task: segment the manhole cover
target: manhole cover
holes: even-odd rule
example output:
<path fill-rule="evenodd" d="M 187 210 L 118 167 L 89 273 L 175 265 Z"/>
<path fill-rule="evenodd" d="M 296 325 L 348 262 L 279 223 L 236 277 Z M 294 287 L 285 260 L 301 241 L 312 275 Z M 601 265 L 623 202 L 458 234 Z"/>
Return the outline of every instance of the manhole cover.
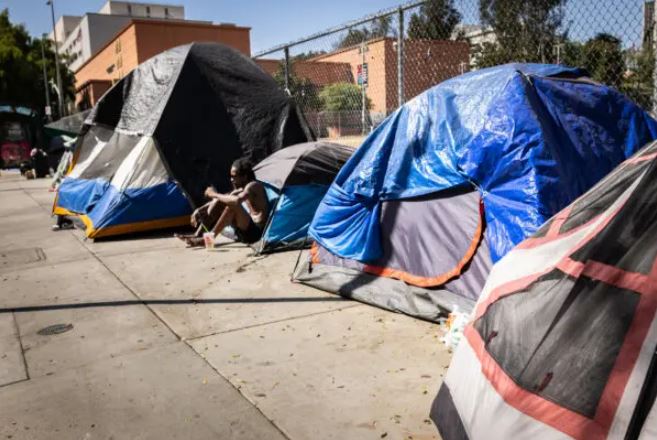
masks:
<path fill-rule="evenodd" d="M 22 249 L 0 250 L 0 269 L 41 261 L 46 259 L 46 256 L 42 248 L 26 248 Z"/>
<path fill-rule="evenodd" d="M 40 335 L 54 335 L 64 333 L 69 331 L 73 329 L 73 324 L 57 324 L 53 325 L 40 329 L 37 333 Z"/>

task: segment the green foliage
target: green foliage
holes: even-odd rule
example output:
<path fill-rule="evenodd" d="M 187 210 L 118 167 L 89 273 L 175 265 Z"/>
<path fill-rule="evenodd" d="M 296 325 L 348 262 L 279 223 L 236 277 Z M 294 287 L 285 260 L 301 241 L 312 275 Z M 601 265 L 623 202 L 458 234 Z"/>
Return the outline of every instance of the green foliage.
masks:
<path fill-rule="evenodd" d="M 343 48 L 357 45 L 368 40 L 370 37 L 369 30 L 365 28 L 349 29 L 347 33 L 338 43 L 336 48 Z"/>
<path fill-rule="evenodd" d="M 297 104 L 305 111 L 314 110 L 318 110 L 321 108 L 322 104 L 317 92 L 317 87 L 306 78 L 300 78 L 294 74 L 294 61 L 292 61 L 290 67 L 290 72 L 288 85 L 290 96 L 292 96 Z M 284 63 L 280 63 L 278 70 L 274 73 L 273 78 L 283 90 L 285 87 L 285 70 Z"/>
<path fill-rule="evenodd" d="M 628 75 L 624 77 L 620 90 L 645 109 L 652 109 L 654 104 L 652 103 L 654 82 L 653 77 L 655 63 L 655 59 L 653 51 L 651 47 L 647 46 L 638 51 L 631 51 L 628 55 L 628 63 L 631 67 L 628 72 Z"/>
<path fill-rule="evenodd" d="M 482 52 L 477 61 L 477 67 L 485 67 L 514 61 L 519 62 L 548 62 L 553 59 L 556 44 L 564 39 L 565 35 L 559 33 L 559 29 L 563 21 L 566 0 L 480 0 L 479 5 L 481 20 L 483 25 L 492 28 L 497 38 L 497 44 L 490 43 L 482 45 Z"/>
<path fill-rule="evenodd" d="M 571 42 L 567 42 L 562 45 L 561 56 L 561 63 L 570 66 L 583 68 L 587 70 L 591 78 L 596 81 L 612 87 L 621 88 L 624 75 L 626 69 L 624 57 L 620 39 L 608 34 L 601 33 L 583 43 Z"/>
<path fill-rule="evenodd" d="M 300 54 L 292 56 L 291 59 L 293 62 L 298 60 L 299 61 L 303 61 L 311 59 L 318 56 L 326 54 L 327 52 L 323 50 L 321 50 L 315 51 L 311 50 L 309 51 L 300 53 Z"/>
<path fill-rule="evenodd" d="M 323 109 L 327 111 L 337 111 L 360 110 L 362 107 L 362 93 L 361 89 L 358 85 L 350 83 L 343 82 L 332 84 L 327 86 L 319 93 L 319 97 L 323 105 Z M 371 100 L 367 97 L 366 104 L 366 108 L 370 109 L 372 105 Z"/>
<path fill-rule="evenodd" d="M 384 37 L 396 37 L 396 32 L 392 26 L 392 16 L 390 15 L 379 17 L 372 22 L 370 30 L 364 26 L 360 28 L 355 28 L 349 29 L 346 35 L 340 39 L 335 48 L 343 48 L 357 45 L 363 42 Z"/>
<path fill-rule="evenodd" d="M 580 65 L 588 71 L 593 79 L 607 85 L 619 88 L 621 85 L 625 68 L 625 63 L 620 39 L 608 34 L 599 34 L 587 41 L 582 48 L 582 54 L 583 58 Z"/>
<path fill-rule="evenodd" d="M 0 99 L 19 105 L 24 105 L 43 111 L 45 104 L 45 92 L 43 83 L 41 45 L 45 44 L 46 68 L 48 77 L 54 81 L 55 77 L 55 68 L 54 53 L 49 41 L 32 38 L 22 25 L 15 25 L 11 23 L 8 10 L 4 9 L 0 14 Z M 64 65 L 60 63 L 64 93 L 71 100 L 74 95 L 74 76 Z M 56 103 L 56 94 L 51 90 L 51 102 Z M 56 111 L 56 105 L 53 105 L 53 111 Z"/>
<path fill-rule="evenodd" d="M 411 15 L 407 35 L 409 39 L 419 39 L 446 40 L 450 39 L 456 26 L 461 21 L 461 15 L 455 7 L 453 0 L 429 0 L 420 7 L 420 11 Z"/>

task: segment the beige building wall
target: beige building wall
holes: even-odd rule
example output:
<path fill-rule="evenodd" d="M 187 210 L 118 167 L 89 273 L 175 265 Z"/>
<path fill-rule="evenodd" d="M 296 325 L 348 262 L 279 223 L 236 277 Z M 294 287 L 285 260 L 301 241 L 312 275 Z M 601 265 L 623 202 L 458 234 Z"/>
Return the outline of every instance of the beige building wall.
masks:
<path fill-rule="evenodd" d="M 316 62 L 320 61 L 324 63 L 345 63 L 350 65 L 353 82 L 356 83 L 358 78 L 358 66 L 362 64 L 364 59 L 368 66 L 368 84 L 366 92 L 366 96 L 371 100 L 372 106 L 371 111 L 378 112 L 385 112 L 386 107 L 386 97 L 387 93 L 386 86 L 386 60 L 385 39 L 381 39 L 367 42 L 364 58 L 360 45 L 347 48 L 313 58 L 312 61 Z"/>
<path fill-rule="evenodd" d="M 75 72 L 76 84 L 76 105 L 94 105 L 98 100 L 100 91 L 119 80 L 141 63 L 165 50 L 181 45 L 193 42 L 219 42 L 235 48 L 246 55 L 250 56 L 250 28 L 231 25 L 215 25 L 199 23 L 143 20 L 134 20 L 122 30 L 93 57 L 84 64 Z"/>
<path fill-rule="evenodd" d="M 223 24 L 218 25 L 206 24 L 191 24 L 183 22 L 162 22 L 144 21 L 138 23 L 138 41 L 139 63 L 167 49 L 192 42 L 219 42 L 239 50 L 246 56 L 250 56 L 250 28 Z"/>
<path fill-rule="evenodd" d="M 404 99 L 408 100 L 447 79 L 469 70 L 469 47 L 467 42 L 427 40 L 404 40 Z M 387 38 L 369 41 L 365 53 L 365 59 L 368 65 L 368 85 L 366 93 L 372 104 L 371 112 L 389 113 L 398 107 L 398 57 L 395 39 Z M 351 66 L 353 81 L 357 82 L 357 70 L 363 59 L 360 46 L 354 46 L 313 58 L 312 62 L 335 63 L 346 63 Z"/>

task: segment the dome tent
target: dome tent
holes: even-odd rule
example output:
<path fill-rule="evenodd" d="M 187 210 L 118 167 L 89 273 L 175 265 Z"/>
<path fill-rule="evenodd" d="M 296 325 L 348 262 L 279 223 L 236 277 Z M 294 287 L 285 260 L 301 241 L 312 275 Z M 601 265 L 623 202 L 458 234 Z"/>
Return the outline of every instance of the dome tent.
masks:
<path fill-rule="evenodd" d="M 262 235 L 262 239 L 254 245 L 257 252 L 262 253 L 277 250 L 297 249 L 306 245 L 308 228 L 318 205 L 340 169 L 353 153 L 352 149 L 346 146 L 328 142 L 319 141 L 295 145 L 278 151 L 266 158 L 254 167 L 257 180 L 264 183 L 272 206 L 269 218 Z"/>
<path fill-rule="evenodd" d="M 472 310 L 493 263 L 540 226 L 550 216 L 579 196 L 645 143 L 657 137 L 657 122 L 619 92 L 584 78 L 581 70 L 552 65 L 510 64 L 468 73 L 444 82 L 406 103 L 377 128 L 344 166 L 319 207 L 308 234 L 315 240 L 310 258 L 294 275 L 298 281 L 393 310 L 436 321 L 443 309 Z"/>
<path fill-rule="evenodd" d="M 653 142 L 624 163 L 591 190 L 564 209 L 497 263 L 491 273 L 432 407 L 431 415 L 443 439 L 623 439 L 655 439 L 657 435 L 657 249 L 657 142 Z"/>
<path fill-rule="evenodd" d="M 168 50 L 144 62 L 116 84 L 101 98 L 86 120 L 77 144 L 73 165 L 59 190 L 54 209 L 54 214 L 79 214 L 86 224 L 88 237 L 99 237 L 187 224 L 192 207 L 202 204 L 204 188 L 213 184 L 219 191 L 230 191 L 229 174 L 231 163 L 242 156 L 255 162 L 286 146 L 311 140 L 313 136 L 294 104 L 278 87 L 274 80 L 251 60 L 233 49 L 215 43 L 194 43 Z"/>

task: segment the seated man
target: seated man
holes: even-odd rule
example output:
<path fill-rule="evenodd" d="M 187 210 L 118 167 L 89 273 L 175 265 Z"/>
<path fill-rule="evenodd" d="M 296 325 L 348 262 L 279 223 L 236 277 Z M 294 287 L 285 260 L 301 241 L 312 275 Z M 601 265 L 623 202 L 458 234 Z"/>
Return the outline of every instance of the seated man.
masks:
<path fill-rule="evenodd" d="M 264 186 L 255 180 L 255 175 L 249 162 L 245 159 L 239 159 L 233 163 L 230 173 L 231 182 L 235 190 L 229 194 L 221 194 L 211 187 L 207 188 L 205 194 L 212 201 L 195 211 L 192 217 L 192 224 L 200 225 L 194 237 L 179 237 L 191 246 L 202 246 L 203 242 L 201 229 L 208 220 L 213 221 L 216 213 L 221 212 L 211 231 L 218 235 L 226 226 L 232 226 L 239 241 L 249 244 L 256 242 L 260 239 L 269 215 L 269 206 Z"/>

